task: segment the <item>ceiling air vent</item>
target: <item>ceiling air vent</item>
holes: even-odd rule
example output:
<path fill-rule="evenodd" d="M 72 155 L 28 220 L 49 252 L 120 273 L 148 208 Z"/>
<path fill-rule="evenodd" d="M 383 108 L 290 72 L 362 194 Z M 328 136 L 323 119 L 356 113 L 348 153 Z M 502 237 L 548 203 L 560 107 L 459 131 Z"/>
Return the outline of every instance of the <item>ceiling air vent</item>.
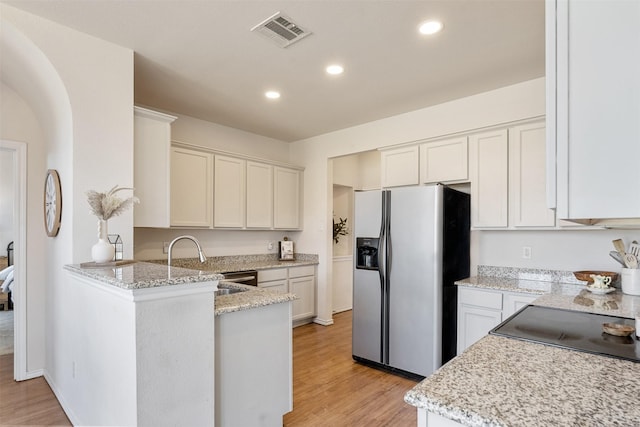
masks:
<path fill-rule="evenodd" d="M 254 31 L 268 38 L 273 41 L 278 45 L 283 48 L 287 47 L 309 35 L 312 33 L 295 23 L 288 17 L 279 12 L 252 28 L 251 31 Z"/>

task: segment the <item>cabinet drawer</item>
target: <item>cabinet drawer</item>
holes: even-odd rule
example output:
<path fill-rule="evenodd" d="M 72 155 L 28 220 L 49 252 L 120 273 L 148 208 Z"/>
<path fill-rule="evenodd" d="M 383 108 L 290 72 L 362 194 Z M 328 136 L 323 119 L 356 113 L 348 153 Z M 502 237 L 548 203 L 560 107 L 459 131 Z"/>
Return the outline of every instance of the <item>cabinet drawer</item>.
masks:
<path fill-rule="evenodd" d="M 258 282 L 260 283 L 270 281 L 278 280 L 287 279 L 287 268 L 279 268 L 277 269 L 262 270 L 258 271 Z"/>
<path fill-rule="evenodd" d="M 281 293 L 288 293 L 288 285 L 286 279 L 281 279 L 283 280 L 278 280 L 258 283 L 258 287 L 260 288 L 278 292 Z"/>
<path fill-rule="evenodd" d="M 502 293 L 465 288 L 459 288 L 459 302 L 462 304 L 494 309 L 498 310 L 502 310 Z"/>
<path fill-rule="evenodd" d="M 315 267 L 312 265 L 308 265 L 310 266 L 305 266 L 289 268 L 289 278 L 294 278 L 298 277 L 311 276 L 315 274 Z"/>

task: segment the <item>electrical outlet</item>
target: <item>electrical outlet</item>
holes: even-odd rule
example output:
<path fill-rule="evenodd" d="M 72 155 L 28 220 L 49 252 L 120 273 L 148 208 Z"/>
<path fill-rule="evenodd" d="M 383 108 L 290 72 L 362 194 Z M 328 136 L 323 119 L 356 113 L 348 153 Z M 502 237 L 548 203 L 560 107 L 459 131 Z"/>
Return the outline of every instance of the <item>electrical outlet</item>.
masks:
<path fill-rule="evenodd" d="M 531 247 L 525 246 L 523 247 L 522 248 L 522 258 L 525 259 L 531 259 L 532 252 Z"/>
<path fill-rule="evenodd" d="M 274 248 L 274 243 L 272 242 L 268 242 L 268 250 L 273 250 Z"/>
<path fill-rule="evenodd" d="M 168 250 L 170 242 L 163 242 L 163 254 L 167 254 L 168 252 Z"/>

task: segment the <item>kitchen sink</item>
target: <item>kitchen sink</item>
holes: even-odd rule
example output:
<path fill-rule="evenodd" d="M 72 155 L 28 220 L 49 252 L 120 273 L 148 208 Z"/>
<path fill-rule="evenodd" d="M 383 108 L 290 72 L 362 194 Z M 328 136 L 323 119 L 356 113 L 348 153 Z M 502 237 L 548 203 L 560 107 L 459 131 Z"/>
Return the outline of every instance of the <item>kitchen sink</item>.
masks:
<path fill-rule="evenodd" d="M 227 295 L 239 293 L 248 291 L 250 289 L 245 289 L 233 287 L 228 287 L 223 285 L 219 285 L 217 290 L 215 292 L 215 296 Z"/>

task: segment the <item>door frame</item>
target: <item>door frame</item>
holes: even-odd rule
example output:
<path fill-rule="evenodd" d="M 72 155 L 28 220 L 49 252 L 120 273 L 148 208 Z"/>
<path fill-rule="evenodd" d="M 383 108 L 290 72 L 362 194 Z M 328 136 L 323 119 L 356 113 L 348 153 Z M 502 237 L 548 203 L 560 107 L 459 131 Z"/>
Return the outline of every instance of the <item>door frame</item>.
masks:
<path fill-rule="evenodd" d="M 26 246 L 27 239 L 26 224 L 27 200 L 27 143 L 8 140 L 0 140 L 0 149 L 5 149 L 14 152 L 14 195 L 13 218 L 14 242 L 14 268 L 16 280 L 18 284 L 12 293 L 15 301 L 14 306 L 14 379 L 19 381 L 31 378 L 27 373 L 26 352 L 26 326 L 27 322 L 26 313 L 26 300 L 27 269 Z"/>

